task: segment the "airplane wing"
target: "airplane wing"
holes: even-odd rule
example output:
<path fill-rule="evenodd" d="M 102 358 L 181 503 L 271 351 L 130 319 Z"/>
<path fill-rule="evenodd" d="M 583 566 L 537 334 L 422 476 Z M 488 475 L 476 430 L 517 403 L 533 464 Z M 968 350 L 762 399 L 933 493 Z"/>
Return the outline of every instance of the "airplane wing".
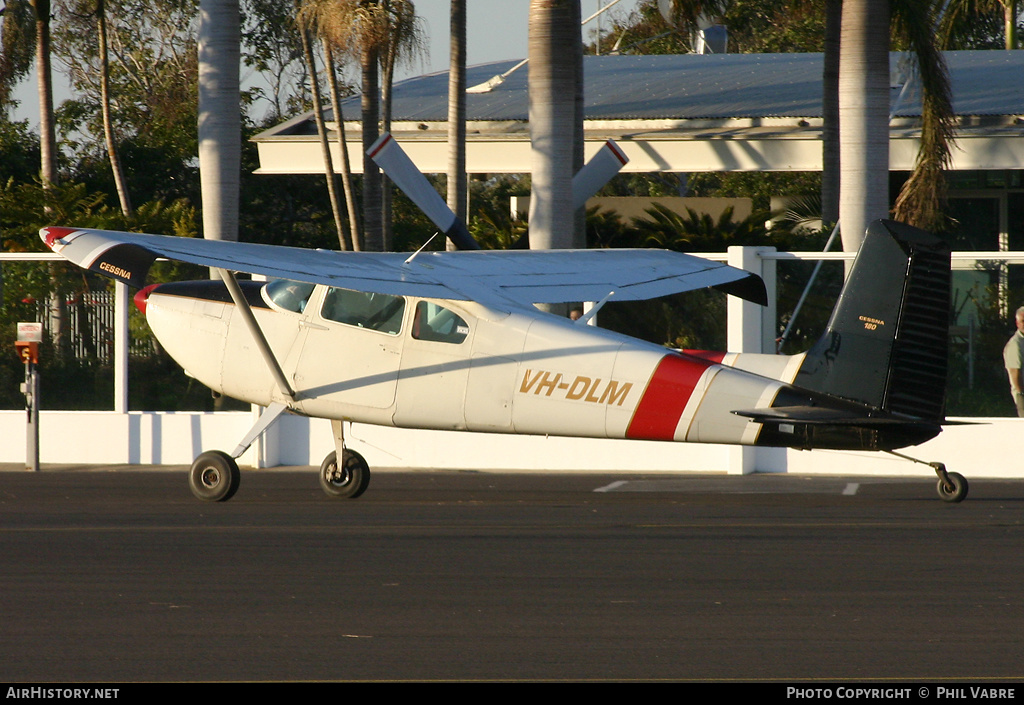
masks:
<path fill-rule="evenodd" d="M 511 305 L 599 300 L 613 292 L 615 300 L 637 300 L 711 287 L 763 304 L 768 300 L 761 278 L 742 270 L 694 256 L 663 250 L 621 249 L 526 251 L 479 251 L 400 253 L 343 252 L 78 228 L 50 226 L 40 229 L 40 236 L 51 249 L 80 266 L 141 289 L 151 262 L 160 257 L 216 268 L 386 294 L 475 301 L 507 311 Z"/>

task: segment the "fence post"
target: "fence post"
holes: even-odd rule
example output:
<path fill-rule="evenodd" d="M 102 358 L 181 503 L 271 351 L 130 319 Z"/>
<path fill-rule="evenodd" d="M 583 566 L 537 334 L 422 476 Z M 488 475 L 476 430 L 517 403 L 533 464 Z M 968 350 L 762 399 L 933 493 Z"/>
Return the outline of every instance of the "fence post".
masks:
<path fill-rule="evenodd" d="M 731 352 L 764 353 L 774 353 L 776 309 L 776 263 L 774 259 L 763 259 L 764 254 L 775 254 L 775 247 L 730 246 L 727 252 L 729 265 L 757 274 L 764 281 L 768 294 L 769 303 L 765 307 L 734 297 L 728 297 L 727 308 L 728 323 L 727 332 L 727 349 Z"/>
<path fill-rule="evenodd" d="M 728 323 L 728 334 L 727 347 L 730 352 L 775 354 L 776 288 L 776 263 L 774 259 L 765 259 L 763 255 L 776 253 L 776 247 L 733 246 L 728 248 L 728 264 L 756 274 L 764 281 L 768 294 L 769 304 L 765 307 L 734 297 L 728 297 L 727 309 Z M 778 450 L 748 446 L 733 446 L 729 448 L 727 473 L 732 474 L 747 474 L 770 469 L 778 472 L 780 461 Z M 768 454 L 773 456 L 769 461 Z"/>
<path fill-rule="evenodd" d="M 128 413 L 128 385 L 129 331 L 128 321 L 129 313 L 129 303 L 128 288 L 126 284 L 115 281 L 114 340 L 114 411 L 118 413 Z"/>

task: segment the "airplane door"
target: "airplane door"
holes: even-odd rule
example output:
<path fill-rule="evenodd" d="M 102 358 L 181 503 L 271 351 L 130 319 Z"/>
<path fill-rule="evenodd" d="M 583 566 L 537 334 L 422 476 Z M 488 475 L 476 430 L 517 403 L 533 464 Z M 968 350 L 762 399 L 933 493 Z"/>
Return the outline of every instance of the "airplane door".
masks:
<path fill-rule="evenodd" d="M 401 332 L 406 306 L 403 297 L 334 288 L 328 288 L 319 306 L 307 311 L 303 321 L 304 339 L 292 373 L 302 410 L 312 415 L 332 417 L 350 416 L 360 409 L 382 410 L 390 408 L 394 403 L 403 343 Z"/>
<path fill-rule="evenodd" d="M 447 301 L 444 305 L 422 300 L 416 302 L 411 318 L 410 329 L 403 351 L 394 423 L 400 426 L 446 429 L 466 429 L 464 401 L 469 374 L 472 330 L 474 321 L 463 309 L 455 310 Z"/>

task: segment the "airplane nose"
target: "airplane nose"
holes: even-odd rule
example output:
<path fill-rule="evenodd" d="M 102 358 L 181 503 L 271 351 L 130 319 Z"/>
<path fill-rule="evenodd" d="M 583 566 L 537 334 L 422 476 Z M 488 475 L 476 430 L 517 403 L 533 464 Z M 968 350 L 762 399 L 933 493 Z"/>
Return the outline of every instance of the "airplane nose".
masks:
<path fill-rule="evenodd" d="M 137 308 L 145 315 L 149 295 L 160 285 L 158 284 L 153 284 L 139 290 L 133 298 L 133 300 Z"/>

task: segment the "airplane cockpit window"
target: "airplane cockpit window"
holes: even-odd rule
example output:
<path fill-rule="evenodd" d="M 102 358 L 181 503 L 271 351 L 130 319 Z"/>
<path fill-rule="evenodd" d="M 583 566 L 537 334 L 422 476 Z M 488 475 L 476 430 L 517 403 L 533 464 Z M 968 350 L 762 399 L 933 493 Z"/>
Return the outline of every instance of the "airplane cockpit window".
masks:
<path fill-rule="evenodd" d="M 302 313 L 314 289 L 315 284 L 283 279 L 269 281 L 265 287 L 266 297 L 275 305 L 289 311 Z"/>
<path fill-rule="evenodd" d="M 321 312 L 323 318 L 348 325 L 375 330 L 393 335 L 397 334 L 401 328 L 405 301 L 403 297 L 377 293 L 364 292 L 338 288 L 329 288 Z"/>
<path fill-rule="evenodd" d="M 413 321 L 412 337 L 416 339 L 457 344 L 463 342 L 469 334 L 469 327 L 466 321 L 452 311 L 435 303 L 420 300 L 417 304 Z"/>

